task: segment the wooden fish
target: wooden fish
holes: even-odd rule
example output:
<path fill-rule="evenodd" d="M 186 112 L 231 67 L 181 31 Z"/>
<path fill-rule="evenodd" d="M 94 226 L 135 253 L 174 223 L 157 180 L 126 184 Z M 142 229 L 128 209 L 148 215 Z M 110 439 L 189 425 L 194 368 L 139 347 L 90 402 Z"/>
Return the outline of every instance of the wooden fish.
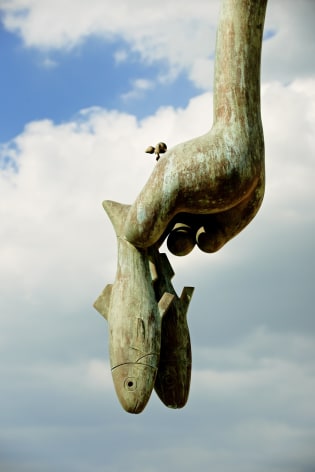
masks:
<path fill-rule="evenodd" d="M 193 287 L 184 287 L 180 299 L 176 293 L 171 282 L 174 272 L 170 264 L 166 254 L 154 253 L 154 266 L 156 270 L 156 275 L 154 283 L 154 289 L 158 300 L 165 292 L 174 294 L 174 299 L 167 312 L 162 320 L 162 327 L 160 361 L 154 388 L 159 397 L 164 404 L 171 408 L 182 408 L 186 403 L 188 398 L 190 386 L 192 360 L 190 338 L 186 315 L 188 308 L 194 289 Z"/>
<path fill-rule="evenodd" d="M 150 259 L 157 249 L 138 249 L 128 242 L 123 236 L 123 229 L 129 206 L 110 201 L 104 201 L 103 205 L 114 227 L 117 236 L 118 246 L 118 260 L 116 277 L 113 285 L 107 285 L 93 306 L 107 319 L 109 326 L 109 344 L 111 371 L 116 393 L 121 404 L 126 411 L 132 413 L 140 413 L 146 405 L 153 389 L 159 364 L 161 341 L 161 323 L 162 317 L 169 308 L 174 298 L 174 294 L 162 293 L 158 302 L 153 288 Z"/>

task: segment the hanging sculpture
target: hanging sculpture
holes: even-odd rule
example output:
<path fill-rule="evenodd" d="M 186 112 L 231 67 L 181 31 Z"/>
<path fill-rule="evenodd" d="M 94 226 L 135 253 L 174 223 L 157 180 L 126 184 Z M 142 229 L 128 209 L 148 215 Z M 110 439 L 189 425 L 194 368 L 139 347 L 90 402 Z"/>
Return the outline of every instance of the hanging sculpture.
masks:
<path fill-rule="evenodd" d="M 148 147 L 146 152 L 156 155 L 157 162 L 151 175 L 134 203 L 129 206 L 110 201 L 102 203 L 115 229 L 118 243 L 118 265 L 114 283 L 107 286 L 93 305 L 108 320 L 111 370 L 117 395 L 124 409 L 131 413 L 140 413 L 146 405 L 154 388 L 165 405 L 172 408 L 181 408 L 186 404 L 189 392 L 191 368 L 191 349 L 186 314 L 194 289 L 186 286 L 179 299 L 171 283 L 174 273 L 166 254 L 159 253 L 159 248 L 167 238 L 167 248 L 175 255 L 185 256 L 197 245 L 203 252 L 211 253 L 216 251 L 237 234 L 254 218 L 262 202 L 265 182 L 263 133 L 260 110 L 260 66 L 263 29 L 267 0 L 223 0 L 217 35 L 214 86 L 214 114 L 212 129 L 204 135 L 180 144 L 169 150 L 164 142 Z"/>

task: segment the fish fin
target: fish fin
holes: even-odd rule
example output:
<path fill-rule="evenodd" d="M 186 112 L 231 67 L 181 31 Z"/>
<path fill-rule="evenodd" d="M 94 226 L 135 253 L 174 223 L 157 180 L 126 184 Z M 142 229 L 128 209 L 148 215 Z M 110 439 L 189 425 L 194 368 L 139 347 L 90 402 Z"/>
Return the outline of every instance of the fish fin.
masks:
<path fill-rule="evenodd" d="M 115 230 L 117 236 L 122 236 L 124 232 L 124 227 L 127 216 L 131 205 L 122 204 L 114 201 L 104 200 L 102 204 L 106 212 L 112 223 Z"/>
<path fill-rule="evenodd" d="M 158 303 L 158 306 L 161 318 L 166 312 L 167 312 L 171 305 L 174 299 L 174 295 L 167 292 L 165 292 L 162 296 Z"/>
<path fill-rule="evenodd" d="M 93 306 L 107 321 L 108 317 L 110 301 L 112 290 L 113 285 L 112 284 L 108 284 L 104 289 L 101 294 L 94 303 Z"/>
<path fill-rule="evenodd" d="M 184 287 L 181 294 L 180 298 L 180 302 L 182 306 L 182 310 L 184 313 L 187 312 L 194 290 L 194 287 Z"/>
<path fill-rule="evenodd" d="M 161 266 L 165 275 L 168 279 L 172 279 L 175 274 L 173 269 L 166 254 L 164 253 L 160 253 L 159 256 L 160 256 Z"/>

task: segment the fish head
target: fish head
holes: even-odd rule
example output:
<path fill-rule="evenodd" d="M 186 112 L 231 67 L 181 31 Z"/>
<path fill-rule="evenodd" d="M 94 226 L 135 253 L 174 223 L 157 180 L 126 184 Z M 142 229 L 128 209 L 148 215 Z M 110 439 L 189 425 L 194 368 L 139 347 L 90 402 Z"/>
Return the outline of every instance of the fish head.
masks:
<path fill-rule="evenodd" d="M 142 412 L 150 398 L 155 382 L 157 371 L 157 361 L 155 358 L 153 362 L 141 362 L 120 364 L 112 369 L 112 376 L 117 396 L 122 406 L 127 412 L 136 414 Z M 153 354 L 148 357 L 158 357 Z"/>

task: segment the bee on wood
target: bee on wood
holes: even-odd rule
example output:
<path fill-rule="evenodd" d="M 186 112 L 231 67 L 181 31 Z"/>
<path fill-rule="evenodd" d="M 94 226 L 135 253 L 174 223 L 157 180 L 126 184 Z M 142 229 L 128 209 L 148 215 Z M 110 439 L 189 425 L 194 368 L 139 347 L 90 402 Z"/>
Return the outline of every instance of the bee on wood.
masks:
<path fill-rule="evenodd" d="M 156 161 L 158 161 L 160 157 L 160 154 L 162 154 L 166 152 L 167 150 L 167 146 L 165 143 L 161 142 L 160 142 L 155 146 L 156 147 L 150 146 L 144 151 L 147 153 L 151 154 L 155 153 L 156 157 Z"/>

